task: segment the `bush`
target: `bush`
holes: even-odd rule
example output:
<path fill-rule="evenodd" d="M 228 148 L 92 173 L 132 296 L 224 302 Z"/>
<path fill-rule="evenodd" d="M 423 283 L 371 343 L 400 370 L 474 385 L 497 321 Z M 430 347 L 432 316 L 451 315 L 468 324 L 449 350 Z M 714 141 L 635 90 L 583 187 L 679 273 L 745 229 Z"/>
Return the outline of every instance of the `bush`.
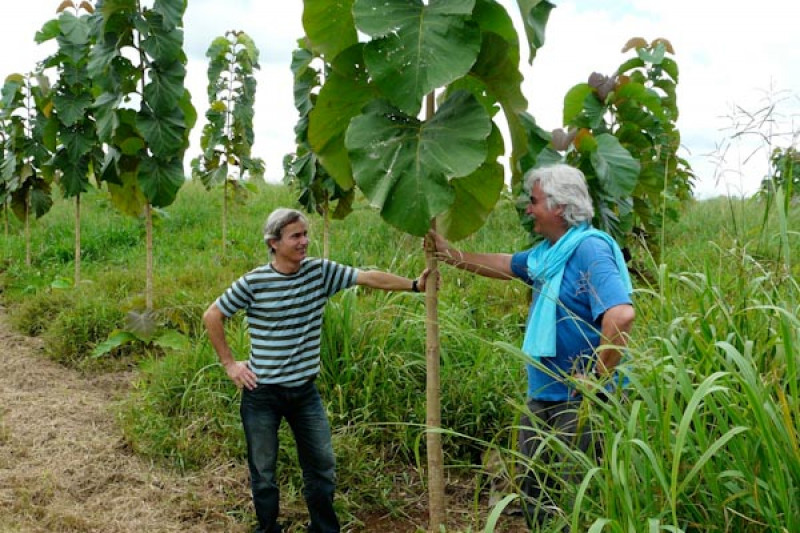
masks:
<path fill-rule="evenodd" d="M 107 339 L 108 335 L 122 324 L 124 315 L 115 302 L 99 298 L 82 297 L 78 296 L 54 318 L 42 335 L 45 342 L 45 351 L 50 358 L 69 367 L 79 368 L 108 366 L 110 358 L 95 359 L 90 356 L 97 344 Z M 112 353 L 119 359 L 134 353 L 135 346 L 129 345 Z"/>

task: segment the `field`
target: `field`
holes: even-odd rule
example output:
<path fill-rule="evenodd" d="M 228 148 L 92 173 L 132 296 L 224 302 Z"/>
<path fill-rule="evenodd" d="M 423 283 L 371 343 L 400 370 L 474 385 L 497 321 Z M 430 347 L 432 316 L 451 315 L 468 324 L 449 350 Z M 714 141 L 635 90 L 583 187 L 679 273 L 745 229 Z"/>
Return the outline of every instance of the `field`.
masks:
<path fill-rule="evenodd" d="M 73 204 L 62 200 L 32 228 L 32 266 L 26 266 L 22 226 L 10 219 L 0 247 L 0 287 L 7 321 L 16 332 L 4 326 L 2 396 L 0 415 L 0 469 L 13 473 L 0 479 L 0 531 L 247 531 L 254 523 L 248 496 L 237 392 L 217 364 L 199 321 L 203 310 L 240 274 L 267 260 L 260 227 L 273 207 L 293 204 L 292 192 L 281 186 L 260 186 L 233 209 L 224 257 L 220 240 L 221 195 L 189 182 L 173 205 L 157 214 L 155 234 L 155 312 L 152 332 L 132 327 L 144 321 L 144 227 L 141 221 L 116 214 L 102 191 L 83 196 L 82 283 L 73 287 Z M 690 204 L 679 223 L 668 222 L 654 241 L 662 254 L 656 258 L 641 247 L 634 250 L 637 321 L 624 371 L 632 383 L 627 395 L 604 402 L 587 398 L 584 410 L 606 443 L 602 460 L 576 454 L 572 458 L 583 479 L 559 495 L 564 514 L 546 531 L 559 531 L 567 523 L 576 531 L 800 531 L 800 386 L 798 378 L 800 335 L 800 215 L 796 206 L 785 216 L 758 200 L 718 199 Z M 426 518 L 424 427 L 425 346 L 423 297 L 354 289 L 333 298 L 326 311 L 320 387 L 333 425 L 339 477 L 338 510 L 349 531 L 424 531 Z M 527 288 L 520 283 L 484 280 L 444 266 L 440 301 L 443 423 L 450 531 L 524 531 L 519 517 L 500 511 L 514 508 L 514 472 L 524 466 L 545 472 L 549 465 L 528 464 L 514 452 L 516 425 L 524 398 L 524 367 L 518 351 L 528 303 Z M 331 258 L 344 263 L 416 276 L 424 264 L 420 242 L 393 230 L 360 200 L 350 218 L 331 223 Z M 529 244 L 509 198 L 503 199 L 483 230 L 458 245 L 472 251 L 513 251 Z M 283 511 L 292 531 L 300 531 L 305 518 L 300 475 L 287 432 L 281 459 Z M 242 321 L 233 319 L 227 332 L 240 359 L 247 355 L 248 343 Z M 322 221 L 313 216 L 311 256 L 322 254 Z M 25 370 L 40 372 L 48 410 Z"/>

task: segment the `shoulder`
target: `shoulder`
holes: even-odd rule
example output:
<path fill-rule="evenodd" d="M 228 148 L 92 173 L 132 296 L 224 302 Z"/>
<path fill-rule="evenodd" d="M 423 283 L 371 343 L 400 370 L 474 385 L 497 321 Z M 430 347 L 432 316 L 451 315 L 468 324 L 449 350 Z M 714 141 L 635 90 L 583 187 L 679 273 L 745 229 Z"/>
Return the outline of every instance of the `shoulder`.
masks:
<path fill-rule="evenodd" d="M 608 240 L 598 235 L 591 235 L 583 240 L 575 249 L 572 259 L 583 265 L 590 266 L 599 262 L 610 261 L 615 261 L 614 254 L 611 244 Z"/>

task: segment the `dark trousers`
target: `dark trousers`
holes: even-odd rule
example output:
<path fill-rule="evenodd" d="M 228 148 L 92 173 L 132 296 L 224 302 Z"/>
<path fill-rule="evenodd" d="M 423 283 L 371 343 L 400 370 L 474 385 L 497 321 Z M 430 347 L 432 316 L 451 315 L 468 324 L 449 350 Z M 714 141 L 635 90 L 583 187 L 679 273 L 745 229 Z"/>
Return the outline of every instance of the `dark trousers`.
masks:
<path fill-rule="evenodd" d="M 294 435 L 304 483 L 303 492 L 309 512 L 311 524 L 309 531 L 317 533 L 331 533 L 341 531 L 333 506 L 335 483 L 335 460 L 332 446 L 330 425 L 316 385 L 311 381 L 299 387 L 284 387 L 276 385 L 259 385 L 256 389 L 243 391 L 240 411 L 247 443 L 249 467 L 253 500 L 259 523 L 258 532 L 271 533 L 280 531 L 277 521 L 279 510 L 279 488 L 276 481 L 276 468 L 278 453 L 278 432 L 282 419 L 286 419 Z"/>
<path fill-rule="evenodd" d="M 522 482 L 523 499 L 522 508 L 529 526 L 540 525 L 551 516 L 556 506 L 553 496 L 556 491 L 561 490 L 560 481 L 572 482 L 577 479 L 577 466 L 566 457 L 553 450 L 554 444 L 545 442 L 549 435 L 554 435 L 570 448 L 587 452 L 592 444 L 592 435 L 588 420 L 581 420 L 577 414 L 581 402 L 556 402 L 540 401 L 531 399 L 527 404 L 530 415 L 524 414 L 521 419 L 519 438 L 520 451 L 532 461 L 524 475 Z M 534 463 L 542 464 L 545 468 L 535 468 Z"/>

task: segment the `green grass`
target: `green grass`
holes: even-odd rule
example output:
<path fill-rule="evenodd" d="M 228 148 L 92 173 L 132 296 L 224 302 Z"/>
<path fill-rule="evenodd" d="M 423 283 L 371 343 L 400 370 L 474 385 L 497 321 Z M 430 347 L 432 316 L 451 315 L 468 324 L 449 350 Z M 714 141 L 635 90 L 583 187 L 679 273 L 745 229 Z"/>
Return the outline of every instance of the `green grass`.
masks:
<path fill-rule="evenodd" d="M 632 383 L 627 395 L 604 403 L 588 398 L 581 408 L 605 444 L 601 459 L 572 452 L 569 459 L 581 471 L 580 483 L 563 485 L 561 523 L 570 523 L 574 531 L 800 531 L 800 397 L 798 373 L 800 336 L 800 214 L 797 207 L 786 217 L 756 201 L 719 199 L 692 204 L 679 222 L 667 227 L 658 264 L 642 249 L 634 250 L 637 267 L 636 322 L 625 371 Z M 244 448 L 237 408 L 238 394 L 219 367 L 199 321 L 203 310 L 240 274 L 267 260 L 260 227 L 273 207 L 292 204 L 293 194 L 281 186 L 264 186 L 231 213 L 226 257 L 221 256 L 219 191 L 209 193 L 191 182 L 158 218 L 155 235 L 155 318 L 160 329 L 178 331 L 189 339 L 189 348 L 176 349 L 138 343 L 95 360 L 90 354 L 111 330 L 125 326 L 124 315 L 144 305 L 144 252 L 142 222 L 115 214 L 102 192 L 90 193 L 83 202 L 84 263 L 81 286 L 63 288 L 72 275 L 72 204 L 61 201 L 32 227 L 33 265 L 26 268 L 21 227 L 16 221 L 0 247 L 0 287 L 16 328 L 43 337 L 48 353 L 60 362 L 89 371 L 139 362 L 139 381 L 119 416 L 127 438 L 136 452 L 186 470 L 217 460 L 243 460 Z M 411 511 L 424 488 L 418 481 L 424 468 L 425 372 L 424 304 L 420 295 L 356 289 L 339 294 L 326 308 L 320 385 L 333 425 L 341 489 L 338 505 L 346 523 L 358 524 L 358 514 L 380 509 L 399 517 Z M 470 527 L 483 530 L 488 511 L 479 496 L 487 485 L 483 455 L 488 448 L 499 451 L 513 495 L 516 471 L 526 468 L 541 472 L 554 468 L 519 456 L 513 446 L 525 388 L 524 366 L 519 350 L 529 298 L 523 283 L 486 280 L 444 266 L 440 308 L 444 445 L 448 472 L 473 481 L 475 494 Z M 331 224 L 331 259 L 362 267 L 375 267 L 409 276 L 418 275 L 424 264 L 420 243 L 381 222 L 375 212 L 358 202 L 351 217 Z M 472 251 L 514 251 L 529 244 L 509 199 L 503 199 L 482 230 L 458 245 Z M 282 481 L 292 504 L 299 504 L 301 480 L 290 438 L 284 438 Z M 248 339 L 241 319 L 228 322 L 228 336 L 239 359 L 247 356 Z M 321 254 L 321 221 L 313 217 L 311 255 Z"/>

